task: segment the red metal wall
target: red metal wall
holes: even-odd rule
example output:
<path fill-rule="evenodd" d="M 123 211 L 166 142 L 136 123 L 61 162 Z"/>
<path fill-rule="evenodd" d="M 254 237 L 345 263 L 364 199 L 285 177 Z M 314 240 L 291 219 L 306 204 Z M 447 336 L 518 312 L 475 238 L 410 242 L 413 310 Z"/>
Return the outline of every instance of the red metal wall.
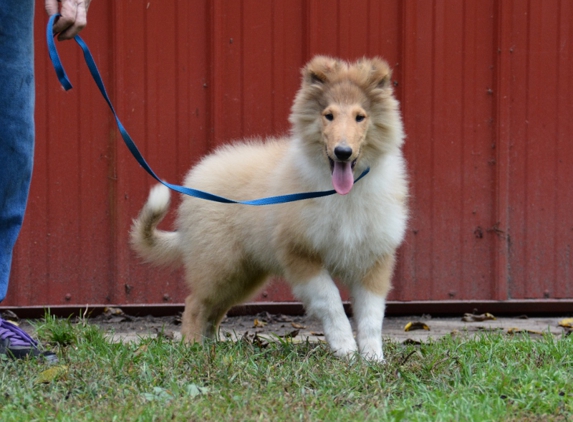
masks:
<path fill-rule="evenodd" d="M 374 55 L 385 57 L 394 67 L 393 77 L 402 107 L 408 139 L 405 149 L 411 177 L 412 216 L 406 241 L 401 251 L 391 299 L 397 301 L 573 299 L 573 197 L 573 152 L 571 114 L 573 107 L 573 3 L 567 0 L 431 0 L 351 0 L 133 1 L 96 0 L 90 8 L 88 28 L 82 33 L 97 61 L 120 118 L 156 172 L 167 181 L 180 182 L 187 169 L 214 146 L 238 137 L 286 133 L 290 106 L 299 83 L 299 68 L 314 54 L 328 54 L 350 59 Z M 47 19 L 38 1 L 36 22 L 37 126 L 36 165 L 28 212 L 17 248 L 7 306 L 87 304 L 181 303 L 186 293 L 180 271 L 149 268 L 138 261 L 128 247 L 128 228 L 144 201 L 152 181 L 129 154 L 117 132 L 109 110 L 92 82 L 75 43 L 59 43 L 60 54 L 75 88 L 64 94 L 48 61 L 43 33 Z M 284 284 L 271 284 L 255 300 L 274 301 L 292 300 Z"/>

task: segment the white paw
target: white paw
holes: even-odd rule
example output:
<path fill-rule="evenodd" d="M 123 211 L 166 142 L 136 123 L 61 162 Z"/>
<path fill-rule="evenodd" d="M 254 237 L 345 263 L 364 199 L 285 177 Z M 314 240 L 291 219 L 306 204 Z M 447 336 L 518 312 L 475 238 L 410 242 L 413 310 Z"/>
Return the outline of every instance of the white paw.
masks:
<path fill-rule="evenodd" d="M 332 339 L 327 339 L 330 347 L 334 354 L 338 357 L 350 357 L 356 354 L 358 350 L 356 343 L 353 338 L 349 338 L 345 339 L 341 338 L 336 341 L 332 341 Z"/>
<path fill-rule="evenodd" d="M 386 362 L 384 358 L 384 356 L 382 352 L 378 353 L 368 352 L 361 352 L 361 356 L 366 360 L 373 362 L 381 363 L 385 363 Z"/>
<path fill-rule="evenodd" d="M 361 342 L 360 347 L 360 355 L 366 360 L 375 362 L 379 362 L 381 363 L 385 361 L 382 349 L 382 342 L 374 341 L 370 338 L 369 341 L 365 341 Z"/>

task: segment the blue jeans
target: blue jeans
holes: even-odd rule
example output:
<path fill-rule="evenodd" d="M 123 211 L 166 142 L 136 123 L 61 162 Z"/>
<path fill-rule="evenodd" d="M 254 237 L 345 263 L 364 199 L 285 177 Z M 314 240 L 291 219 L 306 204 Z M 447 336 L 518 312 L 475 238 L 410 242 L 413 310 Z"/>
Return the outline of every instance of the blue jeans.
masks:
<path fill-rule="evenodd" d="M 35 100 L 33 32 L 34 0 L 0 0 L 0 301 L 4 300 L 8 287 L 13 249 L 23 221 L 32 173 L 34 144 L 34 104 Z"/>

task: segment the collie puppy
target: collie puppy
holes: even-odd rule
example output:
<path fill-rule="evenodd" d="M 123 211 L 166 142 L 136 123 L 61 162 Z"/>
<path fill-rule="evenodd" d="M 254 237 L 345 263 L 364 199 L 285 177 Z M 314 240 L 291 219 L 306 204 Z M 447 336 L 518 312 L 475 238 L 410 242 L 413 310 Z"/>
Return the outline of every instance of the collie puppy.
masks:
<path fill-rule="evenodd" d="M 336 195 L 271 206 L 252 206 L 217 203 L 185 196 L 179 208 L 175 231 L 163 231 L 156 228 L 168 211 L 170 199 L 169 189 L 161 185 L 153 188 L 131 231 L 131 246 L 145 261 L 156 264 L 183 264 L 191 294 L 186 299 L 181 334 L 190 342 L 216 337 L 219 322 L 230 307 L 248 298 L 272 275 L 286 279 L 307 310 L 321 321 L 328 344 L 337 356 L 348 356 L 358 352 L 367 359 L 383 361 L 382 330 L 386 296 L 390 290 L 396 251 L 403 239 L 407 220 L 407 185 L 405 164 L 401 148 L 404 136 L 398 101 L 393 96 L 390 66 L 380 58 L 362 59 L 352 63 L 324 56 L 316 56 L 302 70 L 302 82 L 293 104 L 290 119 L 292 136 L 262 140 L 249 140 L 223 146 L 207 156 L 188 173 L 183 185 L 234 199 L 244 200 L 300 192 L 335 190 Z M 356 333 L 355 338 L 333 278 L 348 287 L 351 294 Z M 368 167 L 371 172 L 355 184 L 354 180 Z"/>

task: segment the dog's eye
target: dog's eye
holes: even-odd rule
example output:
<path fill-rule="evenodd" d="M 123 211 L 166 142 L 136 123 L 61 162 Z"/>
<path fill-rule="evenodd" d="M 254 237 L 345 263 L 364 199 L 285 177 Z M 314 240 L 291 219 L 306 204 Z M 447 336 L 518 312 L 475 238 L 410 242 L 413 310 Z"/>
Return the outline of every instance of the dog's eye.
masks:
<path fill-rule="evenodd" d="M 355 119 L 357 123 L 358 122 L 362 122 L 365 118 L 365 116 L 363 115 L 357 115 Z"/>
<path fill-rule="evenodd" d="M 323 116 L 329 121 L 333 121 L 334 117 L 332 113 L 328 113 Z"/>

